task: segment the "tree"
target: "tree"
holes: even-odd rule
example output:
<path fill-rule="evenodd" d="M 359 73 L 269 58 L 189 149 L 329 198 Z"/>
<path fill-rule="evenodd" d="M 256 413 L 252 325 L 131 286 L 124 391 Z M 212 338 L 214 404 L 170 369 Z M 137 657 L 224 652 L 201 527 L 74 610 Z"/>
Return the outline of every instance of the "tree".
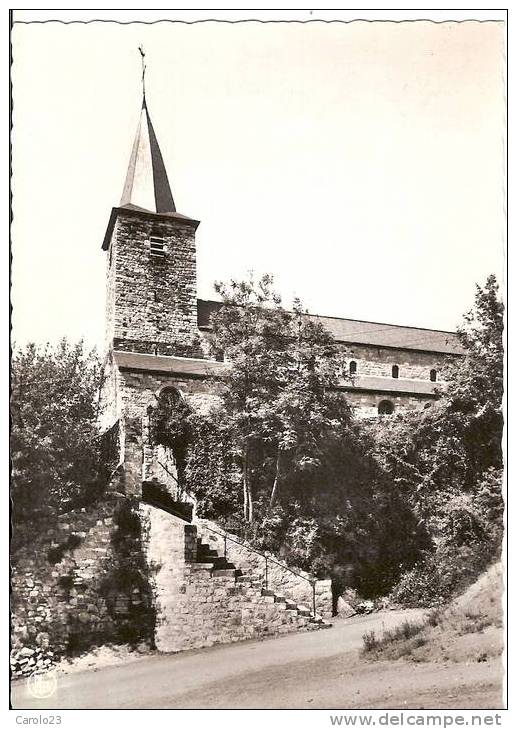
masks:
<path fill-rule="evenodd" d="M 287 470 L 311 468 L 318 464 L 319 446 L 326 432 L 333 427 L 337 415 L 336 402 L 330 391 L 337 381 L 339 363 L 338 352 L 330 334 L 319 324 L 311 320 L 296 300 L 293 312 L 286 311 L 272 288 L 271 276 L 264 276 L 258 281 L 231 282 L 228 286 L 218 283 L 215 287 L 224 304 L 212 317 L 213 345 L 216 351 L 223 352 L 229 367 L 217 382 L 222 404 L 222 417 L 226 417 L 241 464 L 244 520 L 250 523 L 254 521 L 256 489 L 259 485 L 268 492 L 269 509 L 273 508 Z"/>
<path fill-rule="evenodd" d="M 490 275 L 483 287 L 476 286 L 475 305 L 464 317 L 464 321 L 457 331 L 467 356 L 447 372 L 448 383 L 445 395 L 445 406 L 449 413 L 457 415 L 464 433 L 464 440 L 473 477 L 477 477 L 491 467 L 501 469 L 503 465 L 501 443 L 503 428 L 502 400 L 503 396 L 503 349 L 504 307 L 498 296 L 498 287 L 495 275 Z"/>
<path fill-rule="evenodd" d="M 189 426 L 190 438 L 186 452 L 185 489 L 197 498 L 197 513 L 209 519 L 221 520 L 227 525 L 239 530 L 242 507 L 242 487 L 241 462 L 238 449 L 234 441 L 229 420 L 221 408 L 214 408 L 205 413 L 191 413 L 189 417 Z"/>
<path fill-rule="evenodd" d="M 377 432 L 376 456 L 387 474 L 406 496 L 419 523 L 427 529 L 433 546 L 423 556 L 422 567 L 416 568 L 435 574 L 433 590 L 440 580 L 447 583 L 444 594 L 457 585 L 468 566 L 472 566 L 472 578 L 490 560 L 498 555 L 501 541 L 503 504 L 501 489 L 503 461 L 501 444 L 503 428 L 502 400 L 503 392 L 503 305 L 499 299 L 496 278 L 490 275 L 483 287 L 477 286 L 474 307 L 465 316 L 458 333 L 465 352 L 463 357 L 450 362 L 443 376 L 446 382 L 440 400 L 432 407 L 420 413 L 400 415 L 387 423 L 381 422 L 369 427 Z M 424 599 L 429 594 L 425 589 L 426 583 L 417 588 L 414 573 L 406 579 L 411 593 L 421 590 Z"/>
<path fill-rule="evenodd" d="M 36 526 L 40 517 L 48 517 L 86 503 L 98 493 L 103 476 L 100 460 L 100 444 L 97 422 L 99 414 L 99 395 L 102 378 L 102 367 L 95 351 L 86 351 L 82 342 L 72 345 L 64 339 L 54 349 L 49 345 L 38 347 L 34 344 L 15 350 L 12 360 L 11 395 L 11 442 L 13 515 L 15 524 L 32 522 Z"/>
<path fill-rule="evenodd" d="M 271 404 L 269 439 L 275 451 L 275 474 L 269 498 L 269 508 L 274 506 L 287 471 L 296 472 L 314 470 L 321 466 L 325 442 L 342 423 L 349 421 L 350 413 L 342 397 L 331 392 L 337 383 L 340 360 L 338 350 L 330 334 L 319 324 L 309 318 L 297 299 L 290 322 L 291 330 L 288 349 L 282 361 L 282 387 Z"/>

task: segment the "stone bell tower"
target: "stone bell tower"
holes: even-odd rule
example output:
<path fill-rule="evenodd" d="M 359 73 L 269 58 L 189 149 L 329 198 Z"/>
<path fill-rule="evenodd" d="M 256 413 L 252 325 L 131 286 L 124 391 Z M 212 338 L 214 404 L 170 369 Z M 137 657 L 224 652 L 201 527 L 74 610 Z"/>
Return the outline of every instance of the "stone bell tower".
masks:
<path fill-rule="evenodd" d="M 118 207 L 113 208 L 102 247 L 108 253 L 107 278 L 106 343 L 108 351 L 184 357 L 200 357 L 197 318 L 195 233 L 199 222 L 177 212 L 171 190 L 168 177 L 144 95 L 139 122 L 132 150 L 121 200 Z"/>

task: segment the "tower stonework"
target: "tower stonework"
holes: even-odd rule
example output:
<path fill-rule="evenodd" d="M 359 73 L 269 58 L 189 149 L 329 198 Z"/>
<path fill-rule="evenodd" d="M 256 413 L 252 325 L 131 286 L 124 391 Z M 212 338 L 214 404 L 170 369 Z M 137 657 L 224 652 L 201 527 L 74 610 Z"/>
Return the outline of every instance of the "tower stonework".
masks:
<path fill-rule="evenodd" d="M 106 337 L 108 347 L 120 351 L 186 357 L 202 357 L 197 321 L 195 232 L 199 222 L 177 214 L 155 214 L 123 207 L 114 210 L 115 219 L 107 246 L 108 254 Z"/>

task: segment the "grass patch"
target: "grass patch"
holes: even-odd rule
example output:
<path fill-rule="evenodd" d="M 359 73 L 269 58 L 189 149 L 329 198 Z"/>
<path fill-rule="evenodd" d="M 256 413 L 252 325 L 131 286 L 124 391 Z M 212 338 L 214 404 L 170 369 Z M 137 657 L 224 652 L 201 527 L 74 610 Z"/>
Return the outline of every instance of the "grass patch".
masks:
<path fill-rule="evenodd" d="M 458 626 L 458 632 L 460 635 L 479 632 L 483 632 L 488 627 L 494 623 L 491 618 L 485 615 L 466 612 L 464 617 L 460 622 Z"/>
<path fill-rule="evenodd" d="M 374 630 L 363 634 L 363 642 L 362 655 L 368 654 L 371 657 L 380 657 L 389 646 L 396 652 L 398 658 L 409 653 L 415 647 L 420 647 L 428 641 L 421 634 L 428 624 L 428 619 L 420 622 L 405 620 L 402 624 L 391 630 L 384 630 L 381 636 L 377 637 Z M 393 658 L 393 650 L 391 650 L 389 658 Z"/>
<path fill-rule="evenodd" d="M 431 610 L 423 619 L 417 622 L 407 620 L 394 629 L 384 631 L 378 635 L 371 631 L 363 635 L 362 656 L 369 660 L 395 660 L 402 658 L 413 661 L 486 662 L 500 655 L 503 645 L 501 595 L 502 591 L 501 568 L 496 564 L 480 577 L 478 581 L 448 606 Z"/>

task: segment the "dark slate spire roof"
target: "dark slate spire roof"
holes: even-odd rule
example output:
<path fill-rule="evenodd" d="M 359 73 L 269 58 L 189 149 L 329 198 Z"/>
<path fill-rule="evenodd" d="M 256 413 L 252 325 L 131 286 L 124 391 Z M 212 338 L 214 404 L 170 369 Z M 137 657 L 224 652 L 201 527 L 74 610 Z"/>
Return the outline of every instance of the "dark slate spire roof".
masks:
<path fill-rule="evenodd" d="M 130 205 L 154 213 L 175 213 L 176 209 L 163 159 L 149 114 L 144 95 L 140 118 L 131 154 L 125 183 L 120 204 L 121 207 Z"/>
<path fill-rule="evenodd" d="M 132 150 L 122 197 L 119 206 L 112 209 L 102 246 L 103 250 L 108 250 L 110 245 L 115 223 L 119 214 L 141 217 L 142 215 L 160 216 L 168 220 L 172 219 L 183 225 L 191 226 L 197 228 L 199 221 L 178 213 L 176 209 L 163 159 L 149 114 L 144 95 L 140 118 Z"/>

